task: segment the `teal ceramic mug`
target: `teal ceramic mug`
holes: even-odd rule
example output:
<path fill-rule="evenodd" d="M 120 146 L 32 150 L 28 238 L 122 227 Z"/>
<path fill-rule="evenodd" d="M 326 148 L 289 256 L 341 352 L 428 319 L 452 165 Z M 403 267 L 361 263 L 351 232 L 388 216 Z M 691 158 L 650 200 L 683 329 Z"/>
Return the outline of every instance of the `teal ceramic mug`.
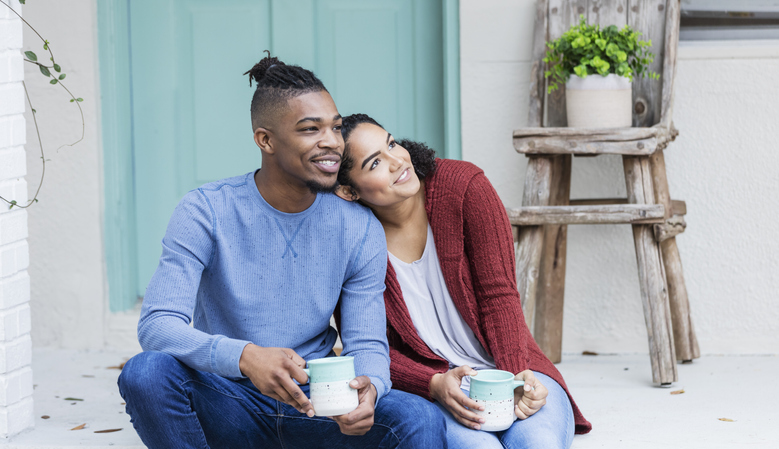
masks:
<path fill-rule="evenodd" d="M 356 409 L 359 403 L 357 390 L 348 385 L 355 378 L 354 357 L 348 356 L 342 357 L 329 357 L 307 361 L 308 368 L 304 370 L 309 377 L 310 391 L 310 399 L 317 416 L 336 416 L 348 413 Z"/>
<path fill-rule="evenodd" d="M 488 431 L 500 431 L 508 429 L 516 418 L 514 411 L 514 390 L 524 385 L 524 381 L 514 379 L 515 375 L 507 371 L 492 369 L 480 370 L 476 376 L 470 376 L 470 388 L 469 397 L 479 404 L 484 407 L 484 411 L 474 410 L 475 413 L 486 420 L 481 426 L 481 430 Z"/>

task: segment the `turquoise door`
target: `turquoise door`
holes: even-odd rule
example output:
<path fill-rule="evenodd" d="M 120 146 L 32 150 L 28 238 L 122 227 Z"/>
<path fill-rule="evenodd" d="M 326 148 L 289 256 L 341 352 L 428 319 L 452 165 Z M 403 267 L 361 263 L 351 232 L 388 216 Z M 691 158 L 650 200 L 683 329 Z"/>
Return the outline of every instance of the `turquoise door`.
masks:
<path fill-rule="evenodd" d="M 210 181 L 245 173 L 260 166 L 260 152 L 253 142 L 249 111 L 253 91 L 243 73 L 261 58 L 265 49 L 286 62 L 315 70 L 333 96 L 341 114 L 368 112 L 397 136 L 422 140 L 444 156 L 445 130 L 445 62 L 452 68 L 452 60 L 445 61 L 444 36 L 443 20 L 453 9 L 447 0 L 234 0 L 218 2 L 211 0 L 128 0 L 126 12 L 116 5 L 113 15 L 126 14 L 130 97 L 133 204 L 133 223 L 125 228 L 134 234 L 134 264 L 137 296 L 142 296 L 156 267 L 167 222 L 177 202 L 188 191 Z M 122 19 L 113 18 L 115 30 L 108 30 L 121 35 Z M 112 75 L 121 83 L 121 73 Z"/>

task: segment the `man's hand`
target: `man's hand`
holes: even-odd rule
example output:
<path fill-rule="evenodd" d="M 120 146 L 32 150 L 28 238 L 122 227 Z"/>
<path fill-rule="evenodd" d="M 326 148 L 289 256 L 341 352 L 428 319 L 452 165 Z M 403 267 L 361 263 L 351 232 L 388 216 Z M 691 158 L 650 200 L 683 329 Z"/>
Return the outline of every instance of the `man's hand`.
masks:
<path fill-rule="evenodd" d="M 445 373 L 439 373 L 434 375 L 430 382 L 430 396 L 444 406 L 458 422 L 465 426 L 476 430 L 480 430 L 480 424 L 486 421 L 472 410 L 485 410 L 483 407 L 463 393 L 460 387 L 462 379 L 465 375 L 476 376 L 477 372 L 468 366 L 464 365 L 459 367 L 452 369 Z"/>
<path fill-rule="evenodd" d="M 521 388 L 514 389 L 515 403 L 515 407 L 514 412 L 519 419 L 523 420 L 536 413 L 542 406 L 546 404 L 546 398 L 548 395 L 548 391 L 534 375 L 531 370 L 526 370 L 519 373 L 515 376 L 515 380 L 524 380 L 526 384 Z"/>
<path fill-rule="evenodd" d="M 348 414 L 332 417 L 338 424 L 342 433 L 346 435 L 364 435 L 370 430 L 374 422 L 374 414 L 377 395 L 377 391 L 375 387 L 367 376 L 358 376 L 350 382 L 350 386 L 358 391 L 359 404 L 357 408 Z"/>
<path fill-rule="evenodd" d="M 293 380 L 297 380 L 301 384 L 308 383 L 308 377 L 303 369 L 306 365 L 306 361 L 291 349 L 285 348 L 265 348 L 249 343 L 244 349 L 239 362 L 239 366 L 242 373 L 249 378 L 262 394 L 285 403 L 294 407 L 300 412 L 310 417 L 314 416 L 314 410 L 308 398 Z"/>

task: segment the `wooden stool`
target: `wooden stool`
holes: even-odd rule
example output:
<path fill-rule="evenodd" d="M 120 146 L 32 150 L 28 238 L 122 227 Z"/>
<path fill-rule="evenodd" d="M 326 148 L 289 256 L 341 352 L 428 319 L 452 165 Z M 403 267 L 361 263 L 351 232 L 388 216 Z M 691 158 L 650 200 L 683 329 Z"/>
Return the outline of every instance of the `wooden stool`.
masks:
<path fill-rule="evenodd" d="M 679 1 L 632 2 L 629 9 L 626 0 L 539 0 L 536 15 L 530 101 L 529 127 L 514 131 L 514 147 L 529 157 L 521 209 L 506 208 L 512 225 L 518 226 L 517 280 L 526 320 L 542 350 L 554 363 L 561 360 L 563 300 L 564 296 L 567 224 L 632 224 L 637 258 L 642 301 L 647 328 L 654 383 L 668 384 L 677 380 L 676 360 L 688 361 L 699 357 L 699 349 L 690 317 L 688 298 L 675 236 L 684 231 L 685 202 L 670 200 L 663 151 L 678 133 L 671 120 L 679 25 Z M 652 41 L 655 60 L 650 69 L 661 74 L 660 80 L 636 79 L 633 84 L 634 128 L 606 129 L 566 128 L 564 87 L 545 96 L 544 75 L 545 42 L 554 40 L 578 20 L 583 13 L 590 23 L 599 23 L 603 26 L 628 24 Z M 600 154 L 622 154 L 628 198 L 616 199 L 570 200 L 571 156 L 596 156 Z M 547 126 L 543 127 L 544 111 Z"/>

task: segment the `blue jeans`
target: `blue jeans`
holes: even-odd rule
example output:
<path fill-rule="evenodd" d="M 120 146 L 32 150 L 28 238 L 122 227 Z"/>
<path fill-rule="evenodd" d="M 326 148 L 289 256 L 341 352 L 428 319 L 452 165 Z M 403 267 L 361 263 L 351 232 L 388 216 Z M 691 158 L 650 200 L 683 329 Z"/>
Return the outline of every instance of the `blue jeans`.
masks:
<path fill-rule="evenodd" d="M 126 409 L 137 432 L 148 448 L 341 448 L 432 448 L 445 447 L 446 436 L 445 418 L 433 404 L 415 395 L 393 390 L 378 401 L 372 429 L 364 436 L 349 436 L 342 434 L 336 422 L 326 417 L 308 417 L 292 407 L 261 394 L 249 379 L 235 380 L 192 369 L 171 356 L 158 352 L 143 352 L 130 359 L 124 367 L 118 381 L 120 393 L 126 402 Z M 308 386 L 302 386 L 307 395 Z"/>
<path fill-rule="evenodd" d="M 443 412 L 447 422 L 447 440 L 449 449 L 503 449 L 568 449 L 572 444 L 574 433 L 574 418 L 571 404 L 565 392 L 559 384 L 549 377 L 541 373 L 534 371 L 534 375 L 549 391 L 546 404 L 535 414 L 524 420 L 516 420 L 509 429 L 499 432 L 489 432 L 470 429 L 460 424 L 439 402 L 435 403 Z M 467 396 L 467 391 L 463 390 Z"/>

